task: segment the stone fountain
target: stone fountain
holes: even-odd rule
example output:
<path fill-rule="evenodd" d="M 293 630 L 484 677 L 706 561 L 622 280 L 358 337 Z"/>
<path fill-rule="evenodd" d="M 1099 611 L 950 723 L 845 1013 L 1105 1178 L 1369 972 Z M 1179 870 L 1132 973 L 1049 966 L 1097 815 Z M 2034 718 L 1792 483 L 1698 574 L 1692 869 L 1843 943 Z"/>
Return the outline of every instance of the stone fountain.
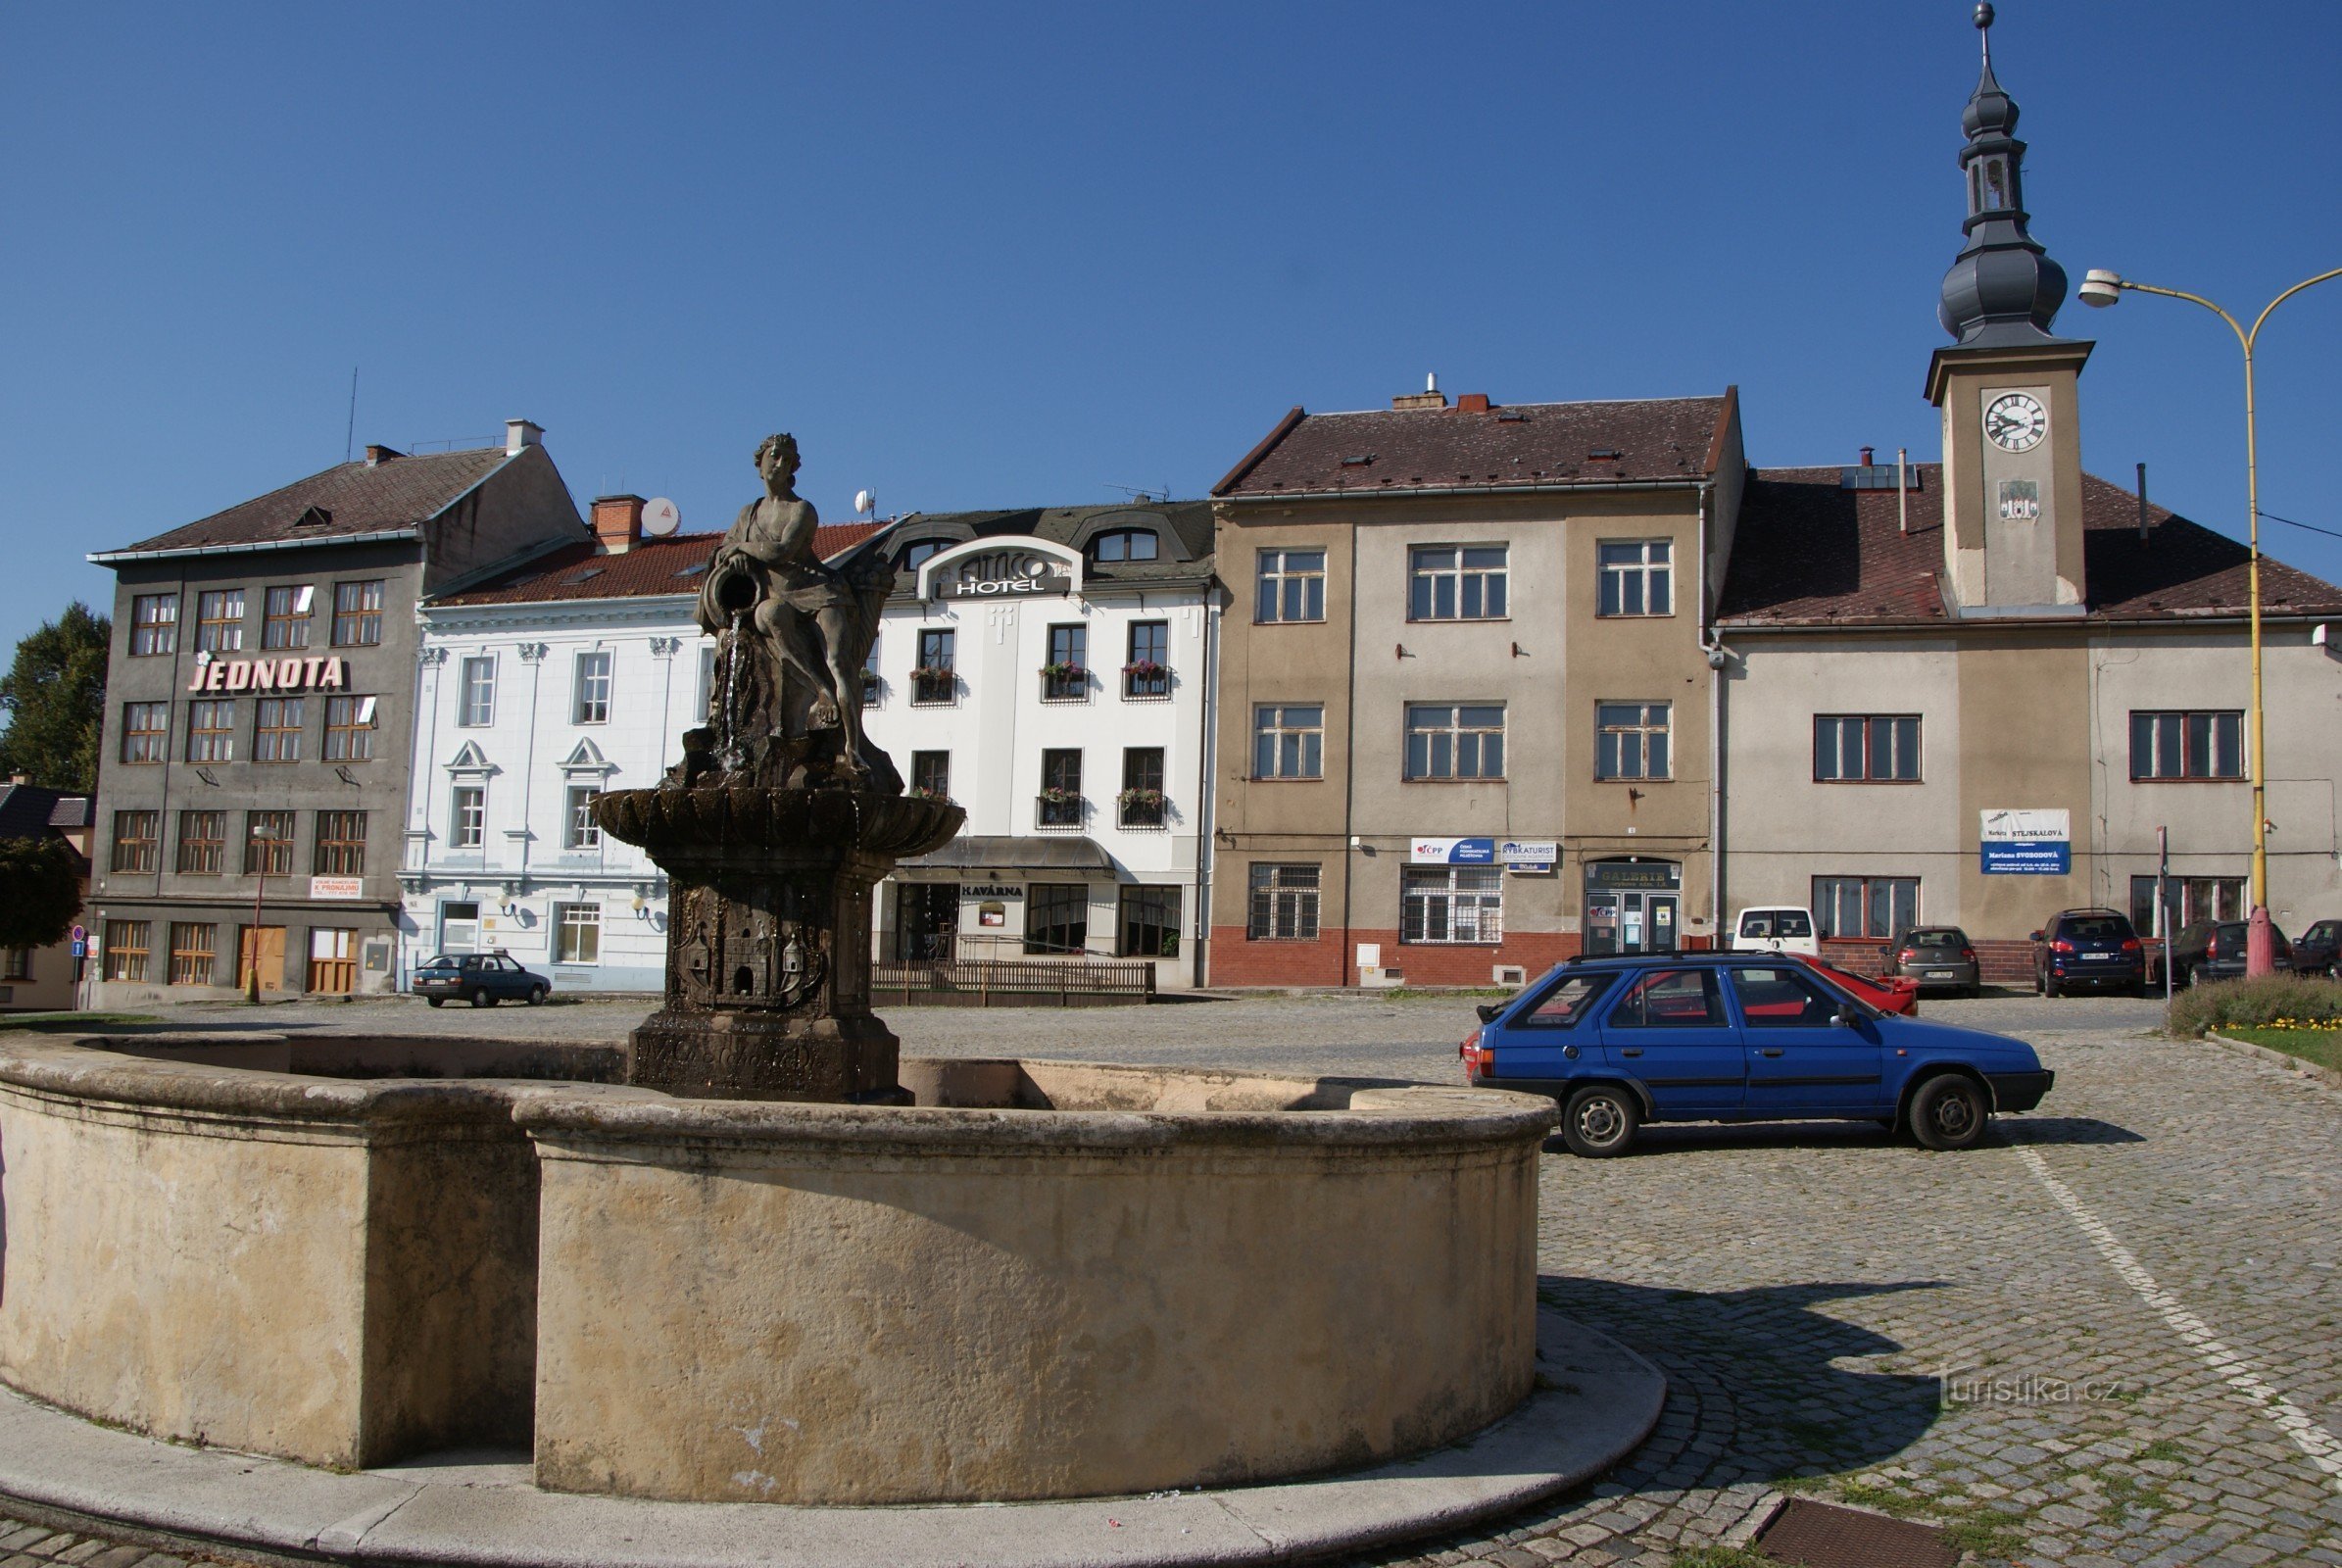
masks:
<path fill-rule="evenodd" d="M 766 494 L 742 509 L 704 576 L 696 618 L 719 643 L 707 721 L 684 735 L 684 757 L 658 788 L 606 793 L 595 808 L 604 831 L 644 848 L 671 879 L 664 1005 L 633 1033 L 628 1082 L 685 1097 L 870 1103 L 905 1102 L 898 1078 L 898 1041 L 868 1007 L 871 890 L 899 858 L 939 849 L 957 832 L 965 813 L 951 803 L 907 797 L 892 760 L 869 743 L 860 721 L 861 672 L 896 572 L 875 554 L 835 571 L 813 553 L 817 511 L 793 491 L 800 454 L 791 435 L 773 434 L 755 453 Z"/>

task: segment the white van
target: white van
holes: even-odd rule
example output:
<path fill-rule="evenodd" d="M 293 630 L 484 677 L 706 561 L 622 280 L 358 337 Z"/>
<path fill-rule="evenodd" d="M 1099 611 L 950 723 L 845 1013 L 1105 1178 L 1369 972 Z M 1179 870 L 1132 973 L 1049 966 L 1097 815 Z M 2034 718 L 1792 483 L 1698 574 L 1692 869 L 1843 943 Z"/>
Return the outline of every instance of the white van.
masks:
<path fill-rule="evenodd" d="M 1811 909 L 1801 906 L 1751 906 L 1738 914 L 1732 945 L 1735 950 L 1784 952 L 1819 957 L 1820 950 Z"/>

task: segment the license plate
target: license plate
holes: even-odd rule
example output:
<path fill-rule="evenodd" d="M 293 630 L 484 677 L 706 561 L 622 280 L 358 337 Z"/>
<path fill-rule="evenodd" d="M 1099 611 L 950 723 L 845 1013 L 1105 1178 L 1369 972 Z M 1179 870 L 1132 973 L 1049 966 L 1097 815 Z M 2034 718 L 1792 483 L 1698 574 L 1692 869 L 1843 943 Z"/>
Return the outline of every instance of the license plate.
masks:
<path fill-rule="evenodd" d="M 1942 979 L 1956 978 L 1956 971 L 1951 969 L 1930 969 L 1924 972 L 1927 978 Z"/>
<path fill-rule="evenodd" d="M 2112 954 L 2086 954 L 2082 956 L 2087 961 L 2105 961 L 2117 959 L 2120 956 Z"/>

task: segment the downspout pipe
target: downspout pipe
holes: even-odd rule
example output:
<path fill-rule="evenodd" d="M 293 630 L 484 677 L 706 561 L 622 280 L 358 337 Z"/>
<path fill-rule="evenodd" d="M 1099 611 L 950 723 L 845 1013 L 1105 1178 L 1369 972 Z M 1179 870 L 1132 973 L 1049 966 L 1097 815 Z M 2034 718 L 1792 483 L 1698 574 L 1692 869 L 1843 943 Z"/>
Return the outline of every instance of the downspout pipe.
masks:
<path fill-rule="evenodd" d="M 1357 852 L 1352 846 L 1354 809 L 1356 654 L 1358 583 L 1358 527 L 1349 527 L 1349 564 L 1345 593 L 1347 600 L 1348 646 L 1346 662 L 1347 676 L 1344 709 L 1344 797 L 1340 850 L 1343 858 L 1342 911 L 1340 984 L 1344 989 L 1351 988 L 1355 951 L 1352 939 L 1352 894 L 1354 865 Z"/>

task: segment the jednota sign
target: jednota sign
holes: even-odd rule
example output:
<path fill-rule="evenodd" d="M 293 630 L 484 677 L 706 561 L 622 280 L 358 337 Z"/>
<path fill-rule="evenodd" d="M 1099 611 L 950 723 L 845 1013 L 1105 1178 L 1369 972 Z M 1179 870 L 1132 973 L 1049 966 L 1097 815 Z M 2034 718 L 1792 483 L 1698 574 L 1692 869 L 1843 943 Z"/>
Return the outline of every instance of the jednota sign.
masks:
<path fill-rule="evenodd" d="M 208 660 L 197 664 L 187 692 L 213 692 L 337 690 L 347 687 L 347 660 L 338 656 L 289 656 L 279 659 Z"/>

